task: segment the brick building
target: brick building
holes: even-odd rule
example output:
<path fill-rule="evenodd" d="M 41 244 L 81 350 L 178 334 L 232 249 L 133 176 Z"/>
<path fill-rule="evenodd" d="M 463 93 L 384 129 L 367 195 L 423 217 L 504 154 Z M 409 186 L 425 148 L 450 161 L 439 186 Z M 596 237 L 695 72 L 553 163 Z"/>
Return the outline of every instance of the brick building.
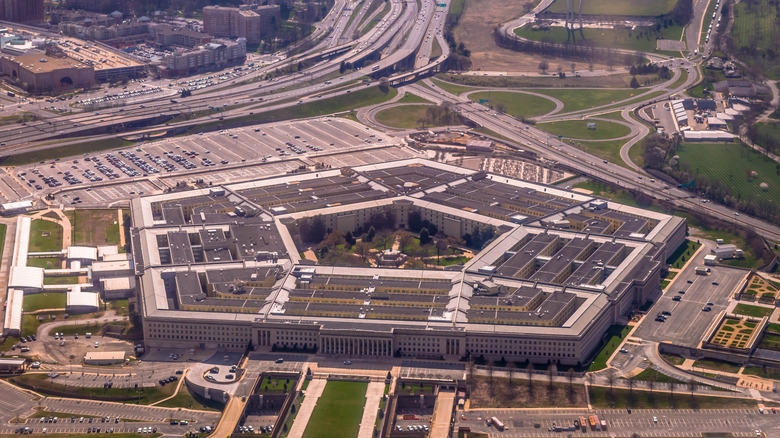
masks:
<path fill-rule="evenodd" d="M 238 8 L 215 6 L 208 6 L 203 8 L 203 14 L 204 32 L 216 37 L 227 37 L 231 38 L 240 37 L 245 38 L 248 44 L 258 44 L 263 36 L 273 30 L 275 25 L 281 20 L 279 5 L 270 5 L 255 7 L 243 5 Z"/>

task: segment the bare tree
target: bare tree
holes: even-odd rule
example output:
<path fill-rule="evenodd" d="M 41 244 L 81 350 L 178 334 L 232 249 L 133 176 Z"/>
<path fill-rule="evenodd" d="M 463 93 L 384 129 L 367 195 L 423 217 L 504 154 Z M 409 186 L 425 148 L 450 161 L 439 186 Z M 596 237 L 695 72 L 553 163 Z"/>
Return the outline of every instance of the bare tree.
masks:
<path fill-rule="evenodd" d="M 576 63 L 572 62 L 570 65 L 571 71 L 571 73 L 575 73 L 576 69 Z"/>
<path fill-rule="evenodd" d="M 413 237 L 411 233 L 404 230 L 402 230 L 397 233 L 397 237 L 400 248 L 399 248 L 401 252 L 404 252 L 406 247 L 410 245 L 413 241 Z"/>
<path fill-rule="evenodd" d="M 534 369 L 533 365 L 529 360 L 529 362 L 526 368 L 528 379 L 528 390 L 529 394 L 533 394 L 533 377 Z"/>
<path fill-rule="evenodd" d="M 488 388 L 490 396 L 492 397 L 495 395 L 494 376 L 494 371 L 492 366 L 488 366 Z"/>
<path fill-rule="evenodd" d="M 508 384 L 509 398 L 513 399 L 515 395 L 515 382 L 513 378 L 515 376 L 513 376 L 515 371 L 514 367 L 508 366 L 507 368 L 509 380 Z"/>
<path fill-rule="evenodd" d="M 606 374 L 606 378 L 610 388 L 610 394 L 614 393 L 613 392 L 613 388 L 616 378 L 617 378 L 616 373 L 614 369 L 609 369 Z"/>
<path fill-rule="evenodd" d="M 567 372 L 567 376 L 569 384 L 569 392 L 573 394 L 573 381 L 575 376 L 575 372 L 571 367 Z"/>
<path fill-rule="evenodd" d="M 646 382 L 647 385 L 650 391 L 651 395 L 653 394 L 653 390 L 655 386 L 656 382 L 656 377 L 654 373 L 651 373 L 648 378 Z"/>
<path fill-rule="evenodd" d="M 695 390 L 697 385 L 696 381 L 692 379 L 689 379 L 687 383 L 691 395 L 691 399 L 693 399 Z"/>
<path fill-rule="evenodd" d="M 627 384 L 629 388 L 629 399 L 633 400 L 633 389 L 635 385 L 636 381 L 634 376 L 631 376 L 627 378 Z"/>
<path fill-rule="evenodd" d="M 554 377 L 557 373 L 557 366 L 553 363 L 552 363 L 548 365 L 547 373 L 548 375 L 548 389 L 551 390 L 553 389 Z"/>
<path fill-rule="evenodd" d="M 546 73 L 549 68 L 549 64 L 546 60 L 542 60 L 538 65 L 538 69 L 544 74 L 546 74 Z"/>

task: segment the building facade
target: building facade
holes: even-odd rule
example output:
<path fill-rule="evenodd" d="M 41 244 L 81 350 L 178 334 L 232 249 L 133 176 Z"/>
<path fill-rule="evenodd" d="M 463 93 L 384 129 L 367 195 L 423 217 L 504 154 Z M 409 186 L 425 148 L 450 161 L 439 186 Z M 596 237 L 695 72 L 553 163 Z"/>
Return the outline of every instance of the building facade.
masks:
<path fill-rule="evenodd" d="M 248 44 L 258 44 L 262 37 L 274 29 L 275 25 L 281 21 L 279 5 L 269 5 L 250 8 L 247 4 L 237 8 L 214 6 L 203 7 L 203 21 L 204 31 L 212 36 L 232 38 L 240 37 L 245 38 Z"/>
<path fill-rule="evenodd" d="M 0 20 L 25 24 L 43 24 L 44 16 L 43 0 L 0 0 Z"/>

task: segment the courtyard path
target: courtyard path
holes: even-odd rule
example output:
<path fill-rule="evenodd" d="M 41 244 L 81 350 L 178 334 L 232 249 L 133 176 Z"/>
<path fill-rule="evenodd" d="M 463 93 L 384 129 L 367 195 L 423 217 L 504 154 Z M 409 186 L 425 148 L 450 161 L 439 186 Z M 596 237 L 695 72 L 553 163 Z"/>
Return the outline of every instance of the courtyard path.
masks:
<path fill-rule="evenodd" d="M 322 393 L 327 382 L 327 379 L 313 379 L 306 389 L 306 395 L 302 403 L 288 435 L 288 438 L 302 438 L 303 434 L 318 400 Z"/>

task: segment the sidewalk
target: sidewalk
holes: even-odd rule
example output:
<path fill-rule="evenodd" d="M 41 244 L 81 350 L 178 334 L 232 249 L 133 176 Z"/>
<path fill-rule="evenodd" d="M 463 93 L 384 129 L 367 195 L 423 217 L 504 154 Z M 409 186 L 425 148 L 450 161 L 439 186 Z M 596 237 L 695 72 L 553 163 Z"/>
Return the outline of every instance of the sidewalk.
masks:
<path fill-rule="evenodd" d="M 374 427 L 377 417 L 379 405 L 384 393 L 385 382 L 369 382 L 366 394 L 366 402 L 364 406 L 363 413 L 358 434 L 358 438 L 372 438 L 373 436 Z"/>
<path fill-rule="evenodd" d="M 299 410 L 288 435 L 288 438 L 302 438 L 303 434 L 318 400 L 321 396 L 327 382 L 327 379 L 313 379 L 308 386 L 304 400 L 300 406 Z"/>

